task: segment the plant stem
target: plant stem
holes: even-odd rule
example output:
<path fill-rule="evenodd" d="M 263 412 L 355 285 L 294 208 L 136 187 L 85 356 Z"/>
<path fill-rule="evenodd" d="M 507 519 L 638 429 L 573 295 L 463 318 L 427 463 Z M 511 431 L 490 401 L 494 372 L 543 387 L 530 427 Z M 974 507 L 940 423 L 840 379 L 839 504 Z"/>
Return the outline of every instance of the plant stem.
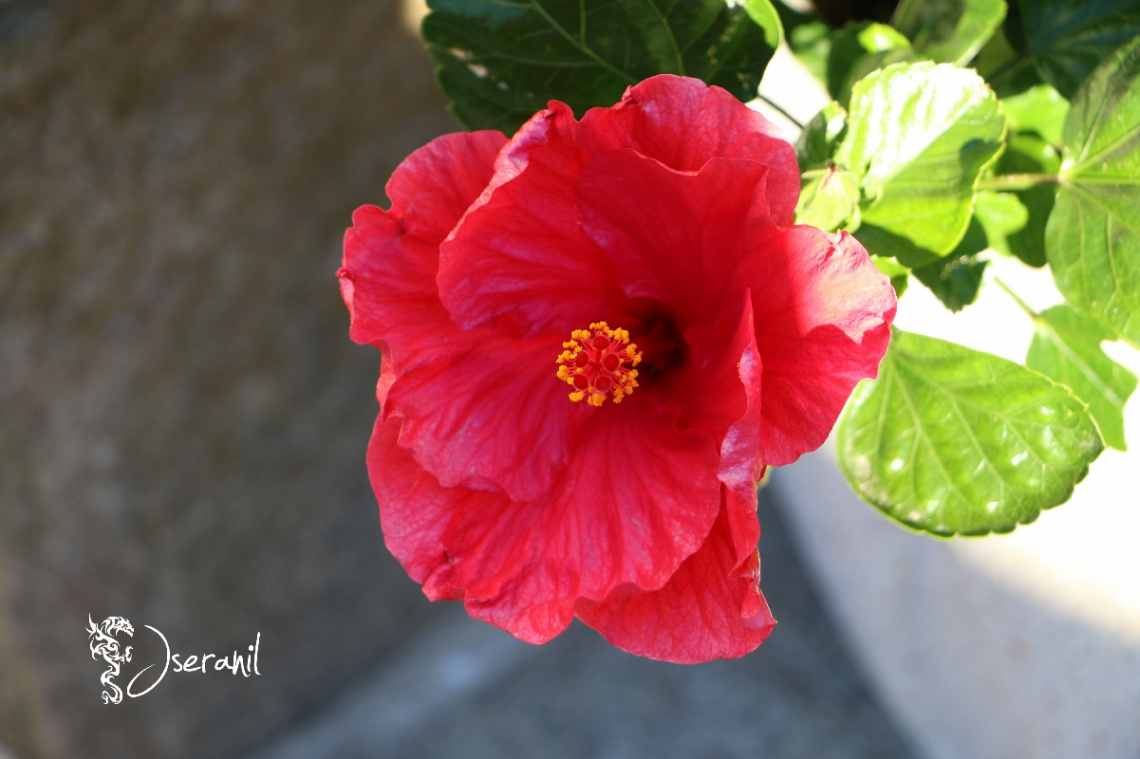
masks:
<path fill-rule="evenodd" d="M 1019 307 L 1035 321 L 1037 320 L 1038 314 L 1029 307 L 1006 283 L 999 278 L 995 276 L 993 281 L 1002 289 L 1017 303 Z"/>
<path fill-rule="evenodd" d="M 1056 183 L 1060 180 L 1057 174 L 1043 174 L 1023 173 L 1001 175 L 980 181 L 978 185 L 978 190 L 990 190 L 999 191 L 1028 189 L 1038 184 L 1047 183 Z"/>
<path fill-rule="evenodd" d="M 780 105 L 763 94 L 758 92 L 757 97 L 775 110 L 795 125 L 802 131 L 806 126 L 798 120 Z"/>

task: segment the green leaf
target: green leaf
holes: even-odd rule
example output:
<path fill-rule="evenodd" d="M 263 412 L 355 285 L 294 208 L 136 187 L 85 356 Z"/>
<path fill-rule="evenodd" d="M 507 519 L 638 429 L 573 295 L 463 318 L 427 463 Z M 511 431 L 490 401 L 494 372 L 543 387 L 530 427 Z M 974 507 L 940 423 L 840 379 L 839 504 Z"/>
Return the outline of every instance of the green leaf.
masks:
<path fill-rule="evenodd" d="M 1114 339 L 1112 335 L 1100 325 L 1064 306 L 1056 306 L 1034 317 L 1036 331 L 1027 356 L 1027 366 L 1067 386 L 1087 404 L 1107 444 L 1119 450 L 1126 450 L 1123 413 L 1124 404 L 1137 386 L 1137 377 L 1109 358 L 1100 348 L 1101 341 Z"/>
<path fill-rule="evenodd" d="M 1140 346 L 1140 37 L 1118 51 L 1088 79 L 1075 96 L 1064 132 L 1060 190 L 1045 230 L 1046 253 L 1059 290 L 1076 310 L 1094 317 L 1134 346 Z"/>
<path fill-rule="evenodd" d="M 768 0 L 750 0 L 728 3 L 724 0 L 695 0 L 678 4 L 669 0 L 429 0 L 430 13 L 424 19 L 422 30 L 430 53 L 439 65 L 436 74 L 454 115 L 469 129 L 492 128 L 511 133 L 553 98 L 568 103 L 579 116 L 589 107 L 613 105 L 628 86 L 661 72 L 692 76 L 725 88 L 744 101 L 754 97 L 761 77 L 781 37 L 779 19 Z"/>
<path fill-rule="evenodd" d="M 891 24 L 910 39 L 916 51 L 933 60 L 963 66 L 971 61 L 1000 26 L 1006 15 L 1006 3 L 1002 0 L 902 0 L 896 8 Z"/>
<path fill-rule="evenodd" d="M 846 136 L 836 155 L 835 162 L 861 176 L 861 224 L 856 237 L 875 255 L 893 257 L 906 266 L 919 266 L 934 261 L 951 252 L 962 238 L 970 219 L 974 192 L 979 175 L 1001 150 L 1006 128 L 998 101 L 976 73 L 944 64 L 894 64 L 859 81 L 853 89 Z"/>
<path fill-rule="evenodd" d="M 797 223 L 806 224 L 830 231 L 858 224 L 859 179 L 854 173 L 837 168 L 831 158 L 846 130 L 846 112 L 838 103 L 832 102 L 823 108 L 806 126 L 797 144 L 797 159 L 801 168 L 803 185 L 796 210 Z"/>
<path fill-rule="evenodd" d="M 1031 58 L 1023 51 L 1015 50 L 1010 40 L 1011 36 L 1015 37 L 1020 47 L 1024 46 L 1019 20 L 1016 14 L 1010 14 L 1003 25 L 999 28 L 978 54 L 973 62 L 974 67 L 1001 98 L 1022 92 L 1031 87 L 1041 83 L 1041 78 Z"/>
<path fill-rule="evenodd" d="M 952 312 L 956 312 L 976 302 L 988 261 L 978 259 L 973 255 L 964 255 L 958 256 L 953 254 L 934 263 L 913 269 L 912 273 Z"/>
<path fill-rule="evenodd" d="M 796 209 L 796 223 L 809 225 L 831 232 L 843 227 L 850 220 L 857 217 L 859 193 L 858 178 L 854 173 L 831 168 L 819 170 L 822 175 L 810 180 L 803 188 Z"/>
<path fill-rule="evenodd" d="M 975 218 L 970 223 L 966 233 L 954 252 L 932 263 L 912 269 L 912 273 L 952 312 L 957 312 L 977 299 L 987 261 L 977 259 L 976 255 L 987 247 L 987 236 L 980 222 Z"/>
<path fill-rule="evenodd" d="M 762 32 L 765 45 L 771 50 L 768 54 L 769 59 L 783 40 L 783 29 L 779 14 L 771 0 L 722 0 L 731 9 L 742 6 L 747 14 Z M 702 51 L 688 53 L 687 59 L 699 61 L 702 55 Z M 669 4 L 669 14 L 681 11 L 675 7 L 679 4 L 674 0 Z M 617 0 L 623 4 L 636 3 L 646 3 L 651 0 Z M 757 87 L 753 87 L 748 97 L 751 99 L 755 93 Z M 708 56 L 713 54 L 713 50 L 705 50 L 703 55 Z"/>
<path fill-rule="evenodd" d="M 1024 54 L 1033 61 L 1042 78 L 1066 97 L 1072 97 L 1080 85 L 1112 51 L 1140 35 L 1140 0 L 1022 0 L 1019 4 L 1024 36 Z"/>
<path fill-rule="evenodd" d="M 1046 264 L 1045 247 L 1045 229 L 1057 195 L 1057 185 L 1042 183 L 1013 193 L 1027 209 L 1028 217 L 1024 228 L 1009 235 L 1007 241 L 1011 253 L 1030 266 L 1041 267 Z M 1059 171 L 1061 161 L 1057 149 L 1034 134 L 1013 134 L 1007 143 L 1007 149 L 1000 157 L 997 165 L 999 174 L 1054 174 Z"/>
<path fill-rule="evenodd" d="M 846 111 L 835 101 L 822 108 L 806 125 L 796 145 L 797 158 L 801 171 L 805 172 L 811 169 L 829 167 L 831 160 L 846 130 Z"/>
<path fill-rule="evenodd" d="M 837 99 L 842 103 L 849 103 L 854 85 L 870 74 L 889 65 L 899 63 L 915 63 L 923 60 L 911 47 L 907 46 L 871 53 L 860 58 L 853 62 L 838 94 Z"/>
<path fill-rule="evenodd" d="M 1070 108 L 1068 101 L 1064 98 L 1052 87 L 1046 84 L 1041 84 L 1033 87 L 1020 94 L 1001 99 L 1011 132 L 1035 132 L 1049 144 L 1059 146 L 1061 145 L 1063 127 Z"/>
<path fill-rule="evenodd" d="M 982 191 L 976 194 L 974 218 L 981 226 L 985 234 L 987 247 L 1005 255 L 1013 255 L 1008 238 L 1022 232 L 1029 221 L 1029 211 L 1015 193 Z"/>
<path fill-rule="evenodd" d="M 910 51 L 910 44 L 906 37 L 888 25 L 870 22 L 851 22 L 833 34 L 827 66 L 826 80 L 829 92 L 835 100 L 843 104 L 847 104 L 853 83 L 880 66 L 873 66 L 865 70 L 855 79 L 850 78 L 858 62 L 872 54 L 883 53 L 898 49 Z"/>
<path fill-rule="evenodd" d="M 1023 366 L 954 344 L 894 330 L 891 346 L 879 369 L 879 379 L 859 384 L 838 425 L 839 462 L 850 485 L 861 497 L 901 523 L 940 536 L 1002 533 L 1036 520 L 1041 510 L 1065 502 L 1103 448 L 1101 437 L 1084 404 L 1065 387 Z"/>

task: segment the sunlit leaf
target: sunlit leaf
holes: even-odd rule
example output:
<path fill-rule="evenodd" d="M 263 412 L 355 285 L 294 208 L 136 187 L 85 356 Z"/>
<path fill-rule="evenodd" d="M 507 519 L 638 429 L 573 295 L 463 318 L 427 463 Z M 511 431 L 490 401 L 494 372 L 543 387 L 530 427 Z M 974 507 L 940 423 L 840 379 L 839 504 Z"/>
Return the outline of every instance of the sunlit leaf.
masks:
<path fill-rule="evenodd" d="M 859 186 L 858 177 L 852 172 L 838 170 L 833 168 L 820 170 L 821 175 L 809 180 L 803 187 L 796 209 L 796 223 L 805 224 L 829 231 L 833 231 L 845 226 L 847 222 L 857 215 L 859 194 Z"/>
<path fill-rule="evenodd" d="M 1123 406 L 1137 385 L 1137 377 L 1109 358 L 1100 347 L 1102 341 L 1114 339 L 1112 335 L 1096 322 L 1080 315 L 1065 306 L 1057 306 L 1035 316 L 1035 335 L 1028 352 L 1027 365 L 1072 389 L 1087 404 L 1107 444 L 1120 450 L 1125 450 Z"/>
<path fill-rule="evenodd" d="M 1006 125 L 996 98 L 976 73 L 942 63 L 896 64 L 862 79 L 853 89 L 846 135 L 835 157 L 837 164 L 860 175 L 863 201 L 860 205 L 862 220 L 857 236 L 872 254 L 893 257 L 906 266 L 922 266 L 950 253 L 962 238 L 969 223 L 974 192 L 979 175 L 1001 149 Z"/>
<path fill-rule="evenodd" d="M 852 489 L 893 519 L 917 529 L 941 536 L 1006 532 L 1035 520 L 1041 511 L 1066 501 L 1104 445 L 1086 406 L 1065 387 L 1023 366 L 961 346 L 896 330 L 876 381 L 864 381 L 857 388 L 838 426 L 838 450 L 841 467 Z"/>
<path fill-rule="evenodd" d="M 1045 231 L 1046 252 L 1059 290 L 1076 310 L 1094 317 L 1135 346 L 1140 346 L 1140 37 L 1109 58 L 1081 88 L 1074 99 L 1064 130 L 1060 189 Z"/>

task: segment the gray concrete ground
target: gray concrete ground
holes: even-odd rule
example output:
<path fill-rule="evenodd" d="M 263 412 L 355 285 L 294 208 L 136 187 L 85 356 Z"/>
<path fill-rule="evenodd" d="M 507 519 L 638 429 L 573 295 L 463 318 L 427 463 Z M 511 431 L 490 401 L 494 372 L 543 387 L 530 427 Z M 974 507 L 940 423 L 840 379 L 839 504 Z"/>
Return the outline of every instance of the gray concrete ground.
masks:
<path fill-rule="evenodd" d="M 905 759 L 914 753 L 873 699 L 845 649 L 793 547 L 769 493 L 761 499 L 763 587 L 780 622 L 770 639 L 756 652 L 740 660 L 681 666 L 641 660 L 614 649 L 579 623 L 545 647 L 532 647 L 465 616 L 460 608 L 383 669 L 363 678 L 356 688 L 252 759 L 340 759 L 540 757 L 547 759 L 670 759 L 764 757 L 771 759 Z"/>

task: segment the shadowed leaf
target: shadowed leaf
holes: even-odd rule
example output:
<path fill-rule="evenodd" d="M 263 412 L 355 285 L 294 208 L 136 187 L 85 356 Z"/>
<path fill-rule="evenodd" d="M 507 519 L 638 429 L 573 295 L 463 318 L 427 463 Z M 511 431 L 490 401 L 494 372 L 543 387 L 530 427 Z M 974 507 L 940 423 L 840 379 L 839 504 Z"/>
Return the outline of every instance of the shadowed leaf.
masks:
<path fill-rule="evenodd" d="M 1117 48 L 1140 35 L 1140 0 L 1022 0 L 1019 4 L 1024 40 L 1023 56 L 1033 61 L 1042 78 L 1067 98 L 1072 97 L 1082 83 L 1104 59 Z"/>
<path fill-rule="evenodd" d="M 1006 3 L 1002 0 L 902 0 L 896 8 L 892 21 L 893 26 L 909 38 L 917 52 L 937 62 L 965 65 L 980 51 L 1006 17 Z"/>
<path fill-rule="evenodd" d="M 659 0 L 429 0 L 430 11 L 422 25 L 429 52 L 439 65 L 437 75 L 455 116 L 470 129 L 499 129 L 509 134 L 554 98 L 570 105 L 579 117 L 591 106 L 608 106 L 618 101 L 627 86 L 662 72 L 691 76 L 725 88 L 744 101 L 754 97 L 762 74 L 781 38 L 779 19 L 768 0 L 746 0 L 729 4 L 722 0 L 697 0 L 681 3 Z"/>

